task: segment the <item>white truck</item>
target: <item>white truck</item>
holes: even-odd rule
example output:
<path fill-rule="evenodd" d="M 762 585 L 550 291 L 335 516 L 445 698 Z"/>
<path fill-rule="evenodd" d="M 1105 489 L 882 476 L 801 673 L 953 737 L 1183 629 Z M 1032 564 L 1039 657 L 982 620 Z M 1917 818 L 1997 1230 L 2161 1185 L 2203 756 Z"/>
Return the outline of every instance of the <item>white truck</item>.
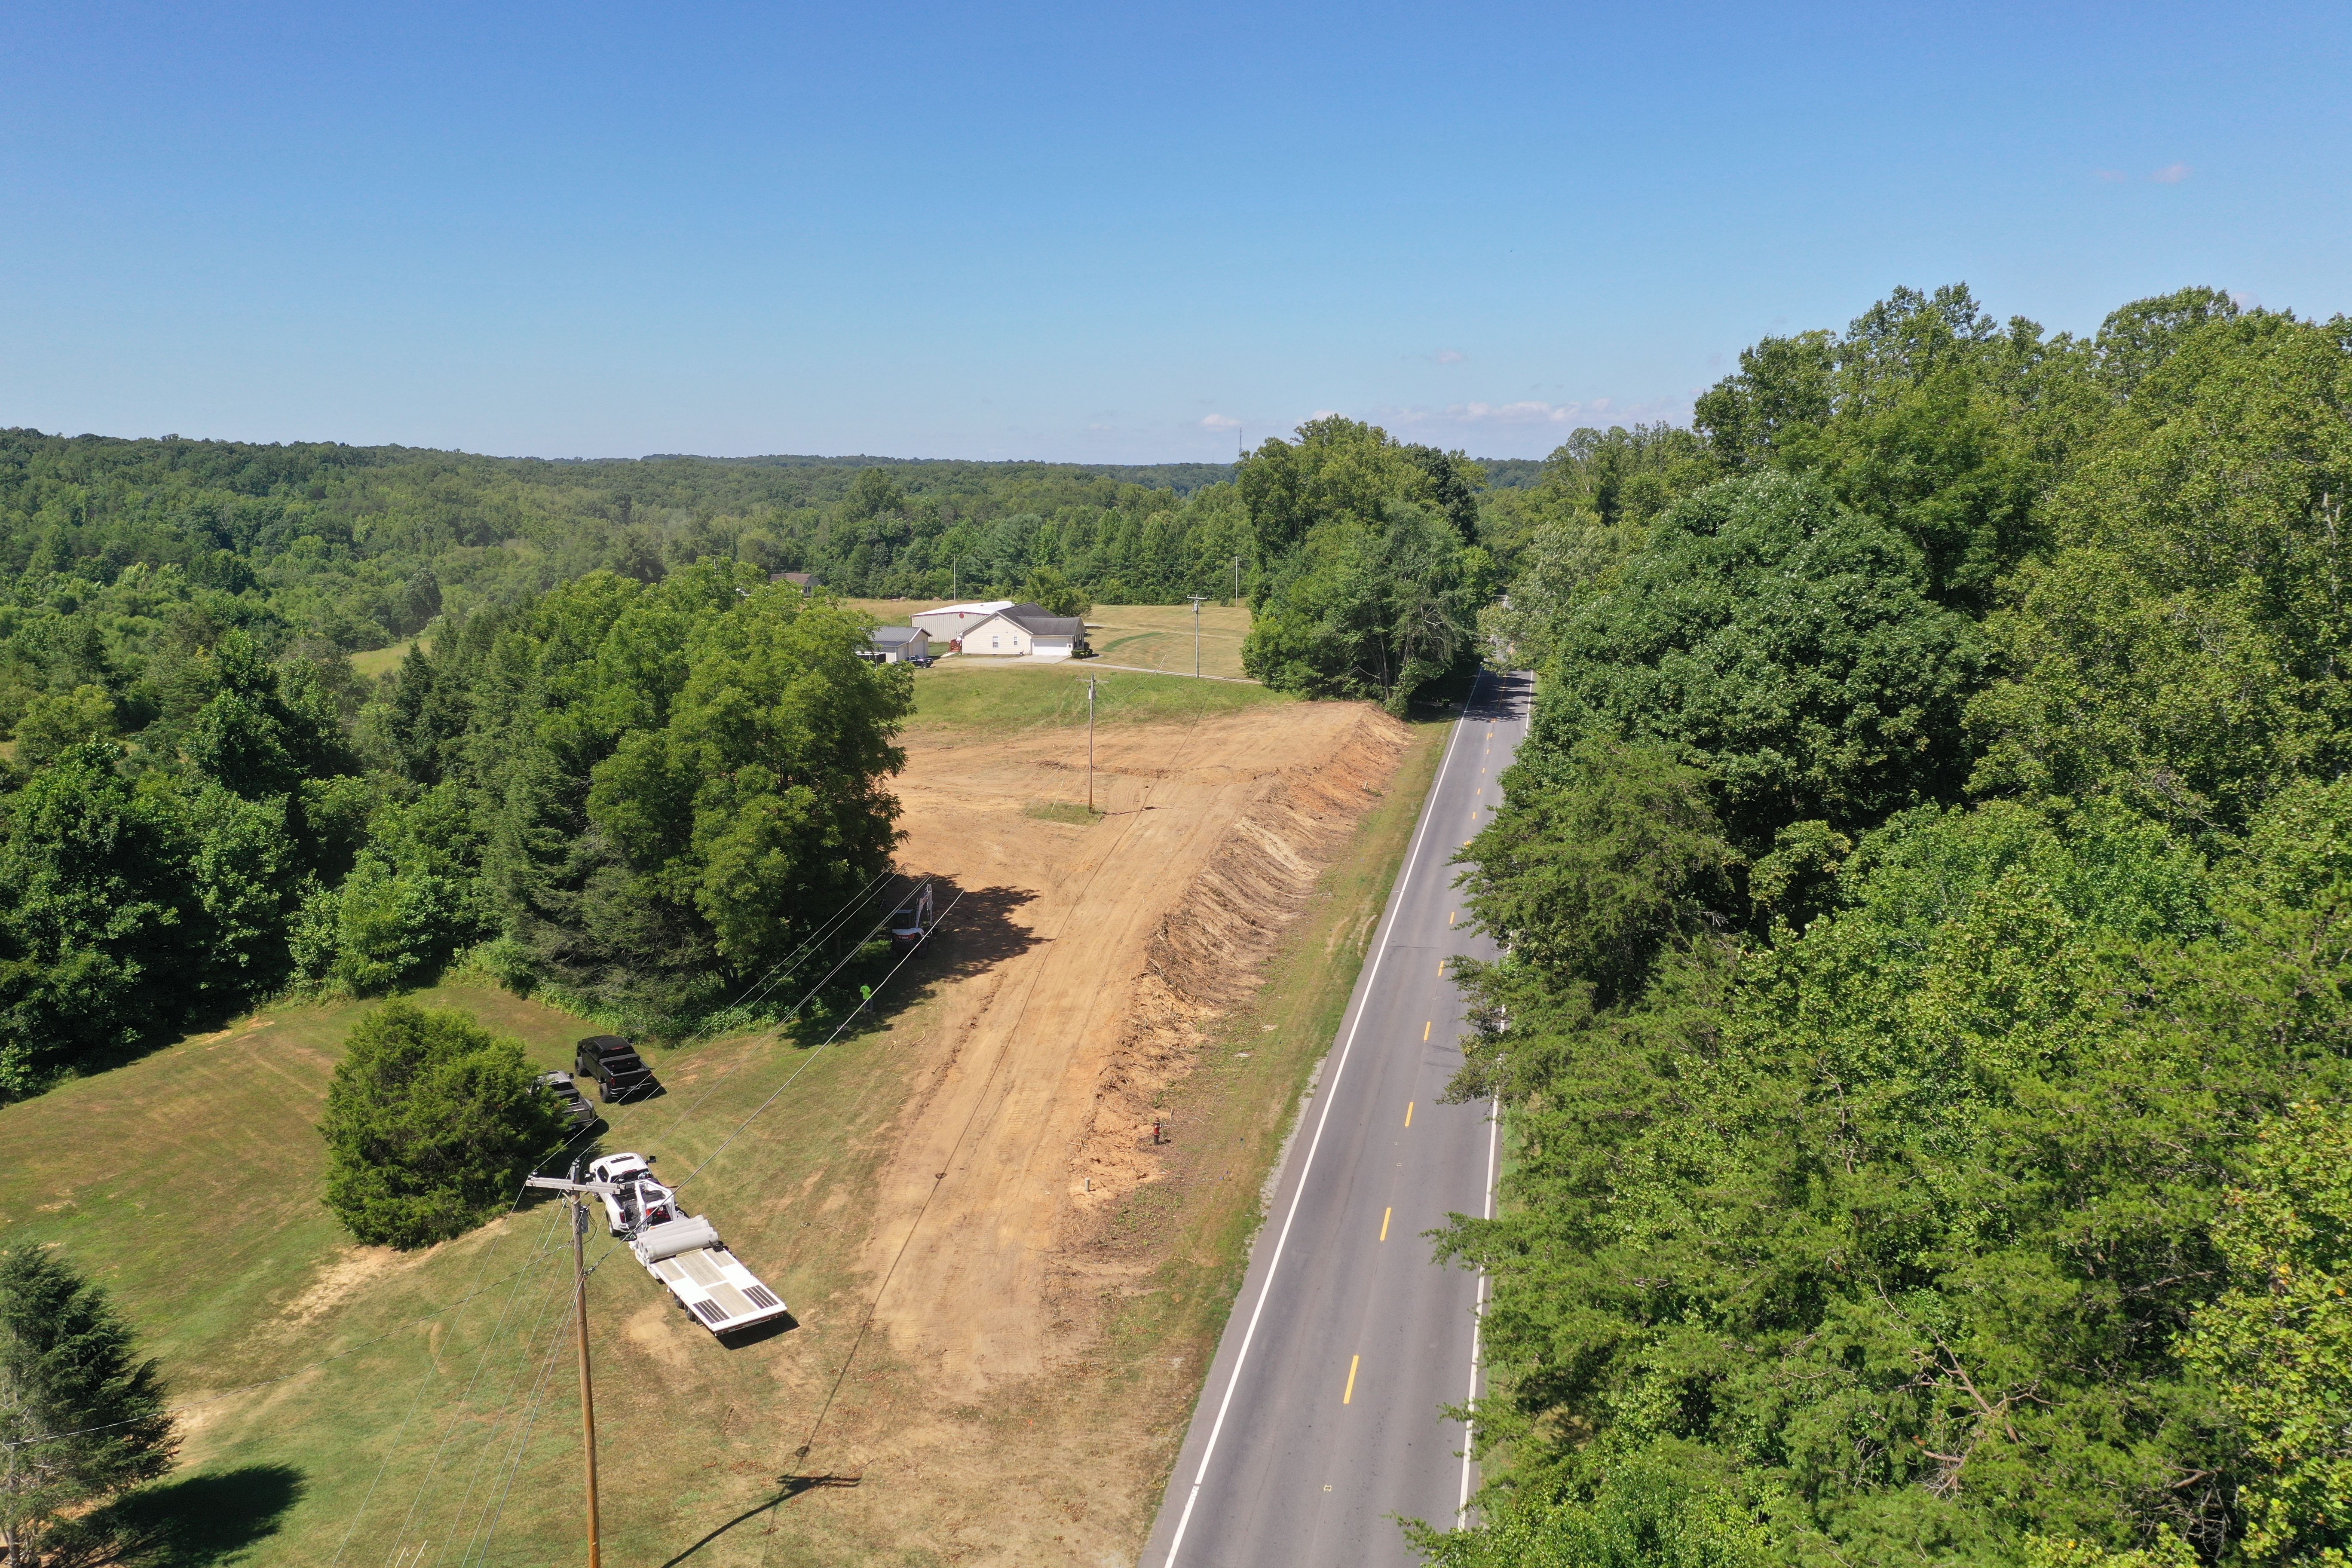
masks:
<path fill-rule="evenodd" d="M 690 1315 L 717 1336 L 731 1333 L 788 1316 L 788 1305 L 735 1258 L 707 1218 L 685 1214 L 672 1190 L 653 1176 L 651 1158 L 630 1152 L 603 1156 L 587 1166 L 586 1180 L 531 1176 L 530 1185 L 572 1192 L 593 1192 L 603 1200 L 613 1236 L 623 1238 L 641 1264 L 664 1285 Z"/>

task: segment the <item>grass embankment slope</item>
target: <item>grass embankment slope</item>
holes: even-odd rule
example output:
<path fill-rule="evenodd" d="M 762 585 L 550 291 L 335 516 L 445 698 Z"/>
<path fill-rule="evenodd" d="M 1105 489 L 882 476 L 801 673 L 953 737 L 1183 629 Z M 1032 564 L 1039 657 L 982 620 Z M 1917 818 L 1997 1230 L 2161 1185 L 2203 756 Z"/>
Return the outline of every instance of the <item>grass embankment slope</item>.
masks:
<path fill-rule="evenodd" d="M 763 1036 L 652 1053 L 667 1098 L 612 1110 L 604 1147 L 652 1150 L 674 1181 L 718 1152 L 685 1195 L 798 1310 L 801 1329 L 730 1351 L 687 1321 L 629 1258 L 592 1235 L 609 1259 L 592 1282 L 608 1549 L 613 1562 L 697 1564 L 1105 1561 L 1139 1543 L 1238 1280 L 1259 1188 L 1313 1062 L 1327 1047 L 1425 792 L 1444 728 L 1428 724 L 1271 961 L 1266 986 L 1212 1025 L 1195 1068 L 1163 1096 L 1180 1131 L 1160 1179 L 1121 1199 L 1100 1241 L 1144 1272 L 1108 1307 L 1108 1331 L 1083 1365 L 949 1407 L 866 1321 L 875 1281 L 861 1261 L 873 1230 L 873 1192 L 946 994 L 985 979 L 986 954 L 947 947 L 919 959 L 881 999 L 890 1010 L 823 1053 Z M 569 1557 L 578 1539 L 578 1415 L 566 1327 L 568 1262 L 552 1206 L 534 1207 L 421 1254 L 353 1247 L 318 1203 L 323 1154 L 313 1127 L 355 1003 L 282 1006 L 0 1113 L 0 1246 L 57 1244 L 115 1290 L 181 1400 L 195 1400 L 178 1498 L 211 1514 L 226 1563 L 543 1563 Z M 920 729 L 1067 725 L 1067 707 L 1043 671 L 924 672 Z M 458 982 L 419 994 L 421 1002 L 467 1007 L 549 1067 L 564 1066 L 580 1021 L 486 985 Z M 952 1438 L 866 1476 L 857 1459 L 918 1423 Z M 1171 680 L 1202 701 L 1261 692 Z M 1001 1481 L 1012 1455 L 1028 1461 L 1022 1486 Z"/>

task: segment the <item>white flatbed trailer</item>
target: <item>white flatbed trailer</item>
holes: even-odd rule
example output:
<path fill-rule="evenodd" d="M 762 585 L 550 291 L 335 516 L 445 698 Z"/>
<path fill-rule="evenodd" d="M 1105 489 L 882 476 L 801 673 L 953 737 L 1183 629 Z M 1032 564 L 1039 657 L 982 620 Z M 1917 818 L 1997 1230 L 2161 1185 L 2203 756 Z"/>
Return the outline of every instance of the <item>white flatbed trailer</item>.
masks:
<path fill-rule="evenodd" d="M 615 1153 L 592 1163 L 585 1181 L 542 1177 L 530 1177 L 530 1185 L 596 1194 L 604 1202 L 614 1236 L 624 1238 L 639 1263 L 669 1291 L 686 1311 L 716 1336 L 738 1331 L 788 1316 L 788 1305 L 730 1253 L 709 1218 L 684 1214 L 673 1192 L 652 1175 L 650 1160 L 635 1153 Z"/>

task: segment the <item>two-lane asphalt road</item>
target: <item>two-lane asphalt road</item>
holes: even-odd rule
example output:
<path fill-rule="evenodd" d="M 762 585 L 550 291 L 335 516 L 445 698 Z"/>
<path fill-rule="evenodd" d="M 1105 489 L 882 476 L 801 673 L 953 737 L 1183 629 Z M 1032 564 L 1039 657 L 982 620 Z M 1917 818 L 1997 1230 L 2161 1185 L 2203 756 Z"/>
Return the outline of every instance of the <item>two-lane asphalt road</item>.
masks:
<path fill-rule="evenodd" d="M 1454 1213 L 1490 1214 L 1498 1134 L 1489 1106 L 1441 1103 L 1459 1063 L 1460 999 L 1445 967 L 1456 955 L 1492 956 L 1492 945 L 1469 935 L 1449 860 L 1500 803 L 1498 779 L 1526 730 L 1528 677 L 1487 674 L 1456 723 L 1373 947 L 1275 1190 L 1274 1201 L 1141 1563 L 1144 1568 L 1346 1568 L 1416 1563 L 1396 1521 L 1399 1516 L 1453 1524 L 1475 1481 L 1465 1426 L 1441 1415 L 1477 1391 L 1476 1319 L 1485 1283 L 1472 1272 L 1433 1261 L 1429 1233 Z"/>

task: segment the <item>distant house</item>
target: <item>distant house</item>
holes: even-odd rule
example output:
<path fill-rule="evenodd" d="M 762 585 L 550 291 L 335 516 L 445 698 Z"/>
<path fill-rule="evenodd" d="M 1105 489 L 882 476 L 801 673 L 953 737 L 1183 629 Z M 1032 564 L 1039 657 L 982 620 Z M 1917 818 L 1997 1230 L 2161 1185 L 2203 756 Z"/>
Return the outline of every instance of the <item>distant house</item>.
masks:
<path fill-rule="evenodd" d="M 928 632 L 933 639 L 945 643 L 961 637 L 969 629 L 1003 612 L 1015 607 L 1011 600 L 950 605 L 910 616 L 912 625 Z"/>
<path fill-rule="evenodd" d="M 814 575 L 808 573 L 779 572 L 771 574 L 771 584 L 786 584 L 798 587 L 805 595 L 814 586 Z"/>
<path fill-rule="evenodd" d="M 875 661 L 884 663 L 911 662 L 930 658 L 929 635 L 919 626 L 884 626 L 877 628 L 871 636 L 870 646 Z"/>
<path fill-rule="evenodd" d="M 1047 658 L 1066 658 L 1087 652 L 1082 618 L 1053 616 L 1043 607 L 1032 603 L 1006 604 L 992 615 L 960 634 L 960 650 L 966 655 Z"/>

